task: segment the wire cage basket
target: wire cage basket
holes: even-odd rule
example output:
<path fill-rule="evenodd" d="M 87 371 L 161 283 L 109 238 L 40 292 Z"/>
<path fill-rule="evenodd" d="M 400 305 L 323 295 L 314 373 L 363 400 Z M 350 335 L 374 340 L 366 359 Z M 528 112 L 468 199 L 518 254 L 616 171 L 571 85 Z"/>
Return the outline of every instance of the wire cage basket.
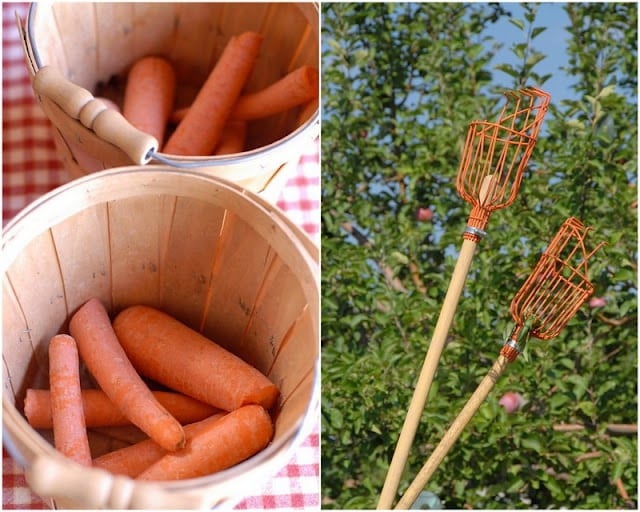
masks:
<path fill-rule="evenodd" d="M 563 224 L 542 255 L 534 269 L 511 302 L 510 311 L 515 322 L 521 327 L 527 319 L 532 318 L 530 335 L 542 340 L 547 340 L 557 336 L 571 318 L 595 290 L 589 280 L 588 269 L 588 261 L 605 243 L 599 243 L 591 252 L 587 248 L 585 242 L 586 237 L 591 228 L 585 226 L 576 217 L 570 217 Z"/>
<path fill-rule="evenodd" d="M 516 91 L 508 91 L 504 94 L 507 100 L 496 122 L 476 121 L 470 123 L 456 182 L 457 189 L 461 197 L 473 206 L 469 219 L 469 226 L 482 231 L 486 226 L 490 212 L 506 207 L 514 201 L 519 189 L 524 171 L 534 148 L 542 122 L 550 101 L 550 95 L 540 89 L 531 87 Z"/>

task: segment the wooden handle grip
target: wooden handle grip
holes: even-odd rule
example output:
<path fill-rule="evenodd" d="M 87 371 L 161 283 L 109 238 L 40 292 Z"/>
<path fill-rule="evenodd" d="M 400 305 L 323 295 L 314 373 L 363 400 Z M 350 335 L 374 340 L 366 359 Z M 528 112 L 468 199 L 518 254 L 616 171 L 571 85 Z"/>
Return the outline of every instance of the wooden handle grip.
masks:
<path fill-rule="evenodd" d="M 151 153 L 158 150 L 158 142 L 154 137 L 139 130 L 133 126 L 119 113 L 106 107 L 103 102 L 97 99 L 87 90 L 69 81 L 56 69 L 49 66 L 44 66 L 37 71 L 33 80 L 33 88 L 38 95 L 47 97 L 61 108 L 67 115 L 79 121 L 87 128 L 93 131 L 100 138 L 119 148 L 130 157 L 133 162 L 140 165 L 148 163 L 151 159 Z"/>
<path fill-rule="evenodd" d="M 64 78 L 62 74 L 56 69 L 49 66 L 44 66 L 35 75 L 33 81 L 33 88 L 37 94 L 46 96 L 60 106 L 67 114 L 75 119 L 79 119 L 80 112 L 88 102 L 94 99 L 92 94 L 87 90 L 72 83 Z"/>
<path fill-rule="evenodd" d="M 56 500 L 57 505 L 73 506 L 74 508 L 93 509 L 105 508 L 110 509 L 159 509 L 163 508 L 182 509 L 192 509 L 203 508 L 203 499 L 196 494 L 174 493 L 167 492 L 157 484 L 137 481 L 123 476 L 115 476 L 104 470 L 96 468 L 91 469 L 52 457 L 42 456 L 35 459 L 26 472 L 27 481 L 36 494 Z"/>
<path fill-rule="evenodd" d="M 158 143 L 155 138 L 135 128 L 119 113 L 111 109 L 107 109 L 100 112 L 93 122 L 92 129 L 100 138 L 109 142 L 123 150 L 136 164 L 147 164 L 151 159 L 151 153 L 157 151 L 158 147 Z"/>

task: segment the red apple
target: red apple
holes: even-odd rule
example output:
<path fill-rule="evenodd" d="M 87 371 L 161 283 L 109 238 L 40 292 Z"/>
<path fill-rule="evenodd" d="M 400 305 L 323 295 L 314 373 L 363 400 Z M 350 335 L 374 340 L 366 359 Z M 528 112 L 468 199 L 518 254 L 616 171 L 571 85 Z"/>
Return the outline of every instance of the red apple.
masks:
<path fill-rule="evenodd" d="M 526 403 L 524 399 L 519 393 L 511 392 L 507 392 L 499 399 L 499 404 L 503 406 L 507 414 L 512 414 L 516 412 L 522 408 Z"/>
<path fill-rule="evenodd" d="M 605 297 L 594 297 L 590 299 L 589 303 L 589 307 L 594 308 L 602 307 L 606 305 L 607 301 Z"/>
<path fill-rule="evenodd" d="M 430 209 L 421 207 L 417 209 L 416 215 L 416 219 L 421 222 L 428 222 L 432 220 L 433 216 L 433 211 Z"/>

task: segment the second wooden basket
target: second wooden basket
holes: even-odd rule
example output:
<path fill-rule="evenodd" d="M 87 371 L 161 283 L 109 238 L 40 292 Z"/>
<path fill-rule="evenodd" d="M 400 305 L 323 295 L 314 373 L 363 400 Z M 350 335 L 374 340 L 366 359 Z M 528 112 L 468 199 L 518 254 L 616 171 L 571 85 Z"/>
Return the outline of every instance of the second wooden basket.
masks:
<path fill-rule="evenodd" d="M 179 79 L 176 106 L 187 106 L 204 81 L 228 40 L 234 35 L 247 30 L 260 32 L 265 38 L 246 90 L 252 92 L 262 88 L 302 65 L 319 66 L 319 10 L 315 3 L 164 3 L 52 2 L 32 4 L 25 24 L 18 23 L 24 39 L 29 72 L 33 77 L 43 66 L 51 66 L 62 74 L 58 90 L 63 91 L 71 84 L 94 94 L 98 85 L 124 76 L 135 60 L 148 55 L 163 55 L 174 62 Z M 317 104 L 315 110 L 300 108 L 250 123 L 247 139 L 248 151 L 227 156 L 209 157 L 185 157 L 158 153 L 170 165 L 195 167 L 204 172 L 236 182 L 274 202 L 306 146 L 314 140 L 320 130 Z M 127 147 L 136 140 L 133 126 L 125 122 L 125 126 L 107 126 L 103 129 L 118 134 L 116 141 L 88 128 L 60 105 L 60 101 L 39 94 L 38 100 L 55 129 L 54 137 L 58 153 L 72 179 L 96 170 L 146 163 L 131 155 L 139 149 Z"/>
<path fill-rule="evenodd" d="M 317 246 L 276 208 L 262 198 L 226 181 L 199 173 L 156 166 L 136 166 L 103 171 L 72 181 L 37 200 L 10 221 L 3 232 L 3 441 L 16 460 L 26 468 L 27 480 L 36 494 L 52 498 L 57 508 L 192 508 L 230 505 L 250 493 L 260 492 L 258 485 L 285 465 L 317 419 L 319 384 L 319 279 Z M 65 332 L 70 315 L 90 297 L 98 297 L 113 315 L 130 304 L 148 304 L 167 312 L 238 355 L 267 375 L 280 388 L 281 398 L 274 412 L 275 438 L 265 450 L 237 466 L 206 477 L 163 483 L 144 483 L 78 465 L 58 455 L 44 431 L 33 430 L 22 413 L 26 387 L 47 387 L 47 346 L 53 334 Z M 92 456 L 104 452 L 117 436 L 108 431 L 91 432 Z"/>

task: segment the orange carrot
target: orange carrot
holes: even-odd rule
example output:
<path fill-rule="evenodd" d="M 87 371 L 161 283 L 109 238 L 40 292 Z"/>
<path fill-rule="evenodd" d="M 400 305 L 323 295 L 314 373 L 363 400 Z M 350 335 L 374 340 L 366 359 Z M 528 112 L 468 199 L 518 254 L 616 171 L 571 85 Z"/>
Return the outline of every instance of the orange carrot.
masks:
<path fill-rule="evenodd" d="M 70 336 L 62 334 L 53 337 L 50 342 L 49 349 L 49 379 L 51 391 L 51 407 L 54 442 L 55 448 L 67 457 L 85 466 L 91 466 L 91 456 L 83 412 L 80 390 L 79 360 L 78 351 L 75 340 Z"/>
<path fill-rule="evenodd" d="M 117 450 L 112 451 L 98 457 L 93 460 L 93 465 L 111 472 L 112 473 L 126 475 L 135 478 L 141 473 L 168 453 L 155 442 L 151 438 Z M 208 427 L 209 425 L 223 417 L 226 413 L 218 413 L 200 421 L 186 425 L 184 429 L 188 447 L 189 440 L 193 438 L 194 434 Z"/>
<path fill-rule="evenodd" d="M 125 89 L 122 112 L 124 117 L 134 126 L 142 131 L 155 137 L 160 147 L 163 145 L 167 123 L 172 111 L 176 92 L 176 74 L 171 64 L 167 59 L 151 56 L 142 58 L 136 61 L 129 72 Z"/>
<path fill-rule="evenodd" d="M 317 68 L 306 65 L 300 67 L 289 73 L 279 80 L 267 87 L 254 93 L 241 96 L 235 106 L 231 114 L 231 118 L 247 120 L 262 118 L 288 110 L 318 97 L 319 83 L 319 73 Z"/>
<path fill-rule="evenodd" d="M 163 151 L 170 154 L 201 156 L 209 154 L 215 149 L 227 120 L 248 78 L 258 54 L 263 38 L 260 34 L 253 32 L 245 32 L 231 39 L 195 99 L 185 118 L 178 126 L 165 145 Z"/>
<path fill-rule="evenodd" d="M 248 405 L 231 412 L 201 431 L 196 433 L 184 449 L 173 453 L 168 453 L 138 476 L 139 480 L 179 480 L 207 475 L 230 467 L 254 455 L 267 446 L 273 437 L 274 430 L 270 415 L 259 405 Z"/>
<path fill-rule="evenodd" d="M 131 425 L 130 420 L 125 416 L 119 410 L 102 390 L 92 389 L 86 389 L 81 392 L 86 427 L 98 427 Z M 218 409 L 195 399 L 179 393 L 163 391 L 152 391 L 153 395 L 163 407 L 182 424 L 199 421 L 219 411 Z M 28 422 L 34 428 L 46 429 L 52 427 L 51 406 L 51 396 L 50 391 L 42 389 L 27 389 L 24 405 L 24 411 Z"/>
<path fill-rule="evenodd" d="M 242 120 L 229 120 L 226 125 L 220 140 L 215 151 L 215 155 L 224 155 L 242 152 L 244 149 L 247 130 L 247 122 Z"/>
<path fill-rule="evenodd" d="M 257 92 L 241 95 L 235 105 L 231 115 L 231 119 L 244 120 L 249 120 L 261 118 L 276 114 L 306 103 L 301 119 L 305 121 L 317 108 L 317 101 L 319 89 L 317 68 L 309 66 L 302 66 L 286 75 L 278 81 Z M 183 121 L 191 107 L 184 107 L 171 112 L 170 120 L 175 123 Z"/>
<path fill-rule="evenodd" d="M 228 412 L 248 404 L 258 404 L 268 409 L 275 403 L 279 393 L 277 388 L 267 377 L 235 355 L 168 315 L 154 308 L 139 305 L 127 308 L 118 314 L 113 323 L 113 327 L 121 344 L 135 368 L 143 375 L 176 390 Z"/>
<path fill-rule="evenodd" d="M 128 359 L 113 330 L 106 310 L 98 299 L 92 298 L 81 307 L 72 317 L 69 324 L 70 333 L 76 339 L 81 357 L 101 388 L 124 415 L 132 422 L 164 448 L 170 451 L 182 448 L 185 442 L 184 432 L 180 424 L 157 400 L 135 370 Z"/>
<path fill-rule="evenodd" d="M 184 118 L 189 110 L 190 107 L 181 107 L 183 108 L 176 109 L 173 111 L 170 117 L 169 121 L 172 123 L 177 124 L 181 122 Z"/>

